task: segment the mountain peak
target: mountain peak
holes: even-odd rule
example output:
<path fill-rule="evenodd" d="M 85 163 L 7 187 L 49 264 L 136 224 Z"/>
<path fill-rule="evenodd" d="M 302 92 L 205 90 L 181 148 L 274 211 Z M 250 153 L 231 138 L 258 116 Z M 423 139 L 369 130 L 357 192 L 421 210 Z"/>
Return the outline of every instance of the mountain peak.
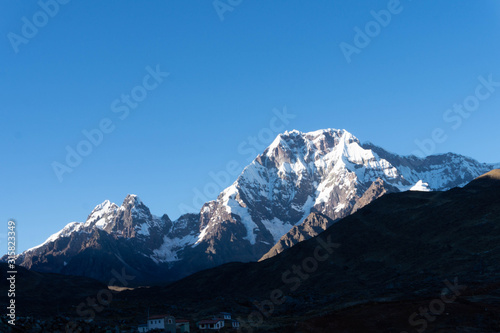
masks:
<path fill-rule="evenodd" d="M 302 132 L 298 130 L 294 129 L 290 131 L 285 131 L 284 133 L 277 135 L 287 137 L 291 136 L 302 136 L 315 137 L 319 136 L 323 134 L 347 134 L 352 135 L 351 133 L 344 129 L 326 128 L 325 129 L 321 129 L 313 131 L 307 132 Z"/>
<path fill-rule="evenodd" d="M 340 138 L 345 137 L 348 142 L 360 142 L 352 134 L 344 130 L 329 128 L 310 132 L 301 132 L 297 130 L 287 131 L 278 135 L 272 143 L 264 151 L 263 155 L 273 159 L 278 159 L 278 162 L 291 162 L 297 159 L 311 157 L 317 153 L 324 155 L 331 151 L 337 145 L 341 142 Z"/>
<path fill-rule="evenodd" d="M 104 228 L 110 219 L 109 217 L 115 213 L 118 208 L 116 204 L 109 201 L 110 200 L 105 200 L 104 202 L 96 206 L 88 217 L 85 223 L 85 226 L 94 225 L 100 228 Z"/>
<path fill-rule="evenodd" d="M 303 133 L 295 129 L 294 129 L 290 131 L 287 130 L 281 135 L 286 136 L 293 136 L 302 135 Z"/>
<path fill-rule="evenodd" d="M 92 214 L 99 211 L 108 210 L 112 205 L 116 205 L 108 200 L 104 200 L 101 204 L 98 204 L 93 210 L 91 214 Z"/>
<path fill-rule="evenodd" d="M 140 198 L 137 195 L 133 194 L 128 194 L 125 198 L 122 205 L 131 204 L 134 206 L 144 205 L 144 204 Z"/>

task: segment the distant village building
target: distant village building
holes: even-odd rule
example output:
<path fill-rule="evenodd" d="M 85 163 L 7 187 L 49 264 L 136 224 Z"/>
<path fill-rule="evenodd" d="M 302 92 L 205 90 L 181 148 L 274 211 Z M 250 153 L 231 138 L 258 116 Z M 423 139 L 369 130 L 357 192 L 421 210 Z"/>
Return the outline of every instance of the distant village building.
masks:
<path fill-rule="evenodd" d="M 231 327 L 236 329 L 240 327 L 240 325 L 239 321 L 232 319 L 232 317 L 231 313 L 225 312 L 220 312 L 219 315 L 219 317 L 224 319 L 226 328 L 227 327 Z"/>
<path fill-rule="evenodd" d="M 168 315 L 157 315 L 148 317 L 147 325 L 138 325 L 138 332 L 148 332 L 152 330 L 160 330 L 163 332 L 176 333 L 177 329 L 176 321 L 175 317 Z M 185 322 L 183 321 L 181 326 L 183 327 L 181 332 L 189 332 L 189 321 L 187 321 L 187 330 L 185 330 Z"/>
<path fill-rule="evenodd" d="M 138 332 L 150 332 L 154 330 L 156 331 L 172 333 L 190 333 L 190 322 L 186 319 L 177 319 L 170 315 L 155 315 L 149 317 L 146 325 L 140 325 L 136 328 Z M 213 331 L 218 331 L 225 327 L 230 330 L 233 329 L 237 330 L 240 326 L 239 320 L 232 319 L 231 313 L 225 312 L 220 312 L 219 314 L 208 319 L 202 320 L 196 323 L 197 328 L 202 331 L 208 332 Z"/>
<path fill-rule="evenodd" d="M 213 319 L 208 319 L 202 320 L 197 323 L 198 328 L 201 330 L 218 330 L 224 327 L 224 319 L 220 318 L 211 318 Z"/>
<path fill-rule="evenodd" d="M 210 319 L 205 319 L 198 322 L 197 325 L 198 329 L 204 331 L 219 330 L 224 327 L 238 329 L 240 325 L 239 321 L 232 319 L 231 313 L 225 312 L 221 312 L 216 316 L 215 316 Z"/>
<path fill-rule="evenodd" d="M 237 329 L 241 326 L 240 325 L 239 321 L 235 320 L 230 320 L 231 324 L 231 327 Z"/>
<path fill-rule="evenodd" d="M 225 312 L 220 312 L 219 315 L 219 317 L 225 320 L 231 320 L 231 313 Z"/>
<path fill-rule="evenodd" d="M 183 319 L 178 319 L 176 320 L 176 324 L 177 332 L 179 333 L 183 333 L 190 332 L 189 320 Z"/>

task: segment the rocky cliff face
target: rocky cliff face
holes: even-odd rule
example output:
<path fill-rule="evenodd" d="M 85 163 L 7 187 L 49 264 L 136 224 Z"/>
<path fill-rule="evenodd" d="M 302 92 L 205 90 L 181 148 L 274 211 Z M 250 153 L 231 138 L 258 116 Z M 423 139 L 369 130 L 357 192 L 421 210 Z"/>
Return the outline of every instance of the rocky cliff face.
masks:
<path fill-rule="evenodd" d="M 293 227 L 284 235 L 280 239 L 259 261 L 261 261 L 272 257 L 295 245 L 300 242 L 307 240 L 318 235 L 332 225 L 335 221 L 320 213 L 313 212 L 301 223 Z"/>
<path fill-rule="evenodd" d="M 327 216 L 317 212 L 313 212 L 301 223 L 295 226 L 288 232 L 280 238 L 280 239 L 259 261 L 267 259 L 278 254 L 302 241 L 315 237 L 332 225 L 335 221 Z M 378 177 L 362 195 L 356 199 L 356 202 L 352 209 L 352 213 L 353 213 L 362 208 L 376 199 L 387 193 L 394 192 L 398 192 L 397 188 L 392 187 L 379 178 Z"/>
<path fill-rule="evenodd" d="M 89 276 L 104 282 L 109 281 L 111 268 L 126 267 L 137 276 L 135 283 L 142 284 L 171 281 L 200 270 L 232 261 L 256 261 L 264 256 L 269 257 L 300 241 L 311 237 L 336 221 L 352 213 L 386 193 L 410 190 L 445 190 L 462 185 L 495 167 L 455 154 L 431 156 L 424 159 L 395 155 L 371 144 L 362 145 L 352 134 L 344 130 L 327 129 L 308 133 L 293 131 L 280 134 L 266 150 L 247 166 L 233 184 L 220 193 L 216 200 L 205 203 L 198 214 L 187 214 L 172 222 L 166 215 L 159 217 L 153 215 L 145 204 L 135 195 L 127 196 L 121 206 L 106 201 L 95 208 L 84 223 L 73 222 L 51 237 L 43 244 L 19 255 L 18 263 L 25 267 L 40 271 Z"/>

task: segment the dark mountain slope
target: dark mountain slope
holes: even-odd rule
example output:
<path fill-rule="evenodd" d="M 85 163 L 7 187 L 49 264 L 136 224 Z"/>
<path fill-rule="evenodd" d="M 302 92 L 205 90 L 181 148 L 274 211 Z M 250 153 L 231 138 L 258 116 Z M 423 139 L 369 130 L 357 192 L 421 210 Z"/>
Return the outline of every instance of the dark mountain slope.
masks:
<path fill-rule="evenodd" d="M 15 295 L 16 308 L 18 315 L 27 316 L 34 316 L 53 317 L 60 313 L 69 313 L 69 309 L 74 312 L 74 308 L 89 297 L 95 297 L 100 290 L 107 289 L 106 285 L 90 278 L 77 276 L 71 276 L 49 273 L 41 273 L 27 270 L 21 267 L 16 267 L 16 297 Z M 1 276 L 0 285 L 2 292 L 0 296 L 0 302 L 3 310 L 10 300 L 7 296 L 7 290 L 9 290 L 9 286 L 6 272 L 9 271 L 6 263 L 0 263 Z"/>

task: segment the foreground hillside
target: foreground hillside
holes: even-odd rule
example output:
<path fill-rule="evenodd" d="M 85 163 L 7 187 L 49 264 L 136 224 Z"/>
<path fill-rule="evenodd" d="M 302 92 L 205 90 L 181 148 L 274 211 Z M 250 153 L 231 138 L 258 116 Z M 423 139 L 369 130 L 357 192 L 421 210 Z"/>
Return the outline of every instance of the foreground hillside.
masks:
<path fill-rule="evenodd" d="M 16 308 L 18 315 L 24 316 L 47 317 L 54 317 L 60 314 L 68 313 L 69 307 L 74 308 L 87 297 L 98 294 L 100 290 L 107 289 L 106 285 L 89 278 L 77 276 L 68 276 L 57 274 L 30 271 L 21 267 L 17 267 L 15 277 L 15 297 L 11 297 L 16 301 Z M 6 272 L 11 271 L 6 263 L 0 263 L 1 278 L 0 285 L 1 290 L 6 292 L 0 293 L 0 303 L 3 309 L 7 305 L 11 298 L 8 297 L 7 292 L 9 288 L 8 276 Z"/>

